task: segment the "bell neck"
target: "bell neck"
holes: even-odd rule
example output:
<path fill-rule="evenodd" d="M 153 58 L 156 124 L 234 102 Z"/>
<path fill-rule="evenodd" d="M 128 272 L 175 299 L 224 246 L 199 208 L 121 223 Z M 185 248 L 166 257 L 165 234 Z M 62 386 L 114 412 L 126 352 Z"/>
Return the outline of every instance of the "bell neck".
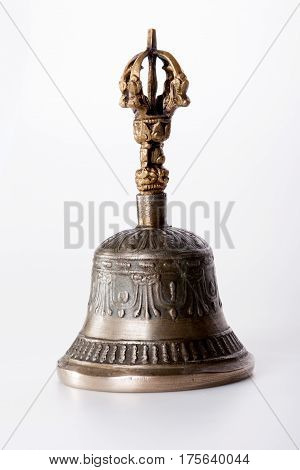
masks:
<path fill-rule="evenodd" d="M 162 228 L 167 226 L 166 193 L 162 193 L 155 194 L 138 194 L 136 197 L 137 202 L 137 206 L 138 226 L 142 227 L 157 228 Z"/>

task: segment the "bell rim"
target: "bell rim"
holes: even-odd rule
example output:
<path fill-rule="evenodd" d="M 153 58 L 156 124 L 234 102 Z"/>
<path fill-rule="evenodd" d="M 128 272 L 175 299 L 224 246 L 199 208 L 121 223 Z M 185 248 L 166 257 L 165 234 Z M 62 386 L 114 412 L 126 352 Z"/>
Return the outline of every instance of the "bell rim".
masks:
<path fill-rule="evenodd" d="M 91 374 L 91 369 L 85 365 L 71 364 L 58 364 L 57 369 L 57 373 L 62 383 L 70 387 L 75 388 L 95 391 L 123 393 L 144 393 L 182 391 L 213 387 L 236 382 L 251 377 L 254 367 L 254 358 L 252 354 L 246 351 L 243 356 L 200 364 L 191 364 L 188 366 L 165 367 L 161 368 L 151 367 L 136 367 L 132 368 L 132 373 L 127 369 L 126 373 L 120 367 L 105 365 L 96 369 Z"/>

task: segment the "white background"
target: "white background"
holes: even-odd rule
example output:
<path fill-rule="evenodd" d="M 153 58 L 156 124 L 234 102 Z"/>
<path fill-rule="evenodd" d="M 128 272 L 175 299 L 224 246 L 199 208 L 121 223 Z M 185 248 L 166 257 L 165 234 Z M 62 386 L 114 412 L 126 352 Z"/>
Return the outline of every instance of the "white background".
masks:
<path fill-rule="evenodd" d="M 228 225 L 236 249 L 230 249 L 224 243 L 215 252 L 219 287 L 227 319 L 242 341 L 256 357 L 255 384 L 250 380 L 218 388 L 188 392 L 142 395 L 98 393 L 66 388 L 53 376 L 8 443 L 7 449 L 166 449 L 213 448 L 226 449 L 294 449 L 295 445 L 284 430 L 300 445 L 299 316 L 300 261 L 299 256 L 299 226 L 300 8 L 296 12 L 247 85 L 176 192 L 172 194 L 178 182 L 272 43 L 297 4 L 296 0 L 274 1 L 261 0 L 151 1 L 22 1 L 4 0 L 3 4 L 39 58 L 126 188 L 126 193 L 95 148 L 42 67 L 0 5 L 0 163 L 1 179 L 0 310 L 1 320 L 0 343 L 1 366 L 0 441 L 4 444 L 55 367 L 56 361 L 70 345 L 83 323 L 88 298 L 93 250 L 85 243 L 81 249 L 64 249 L 63 201 L 80 201 L 86 209 L 88 201 L 115 200 L 120 207 L 135 198 L 134 172 L 138 165 L 138 146 L 132 138 L 132 112 L 119 108 L 118 80 L 128 59 L 145 47 L 147 28 L 157 28 L 158 46 L 175 54 L 189 79 L 190 108 L 178 110 L 173 119 L 171 139 L 166 143 L 166 166 L 170 171 L 169 200 L 182 200 L 188 208 L 193 201 L 204 200 L 212 208 L 215 201 L 236 201 Z M 209 224 L 199 212 L 198 233 L 214 227 L 213 210 Z M 116 220 L 111 212 L 104 224 Z"/>

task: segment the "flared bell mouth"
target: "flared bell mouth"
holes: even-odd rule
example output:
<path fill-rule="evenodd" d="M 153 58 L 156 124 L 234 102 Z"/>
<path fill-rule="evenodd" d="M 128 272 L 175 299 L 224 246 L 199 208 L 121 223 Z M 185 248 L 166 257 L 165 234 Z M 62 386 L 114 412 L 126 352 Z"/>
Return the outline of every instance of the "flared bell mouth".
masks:
<path fill-rule="evenodd" d="M 254 366 L 254 361 L 253 356 L 246 352 L 239 357 L 233 359 L 215 363 L 211 362 L 204 365 L 175 367 L 154 368 L 150 369 L 143 367 L 136 367 L 129 372 L 123 367 L 117 367 L 105 366 L 99 367 L 82 365 L 80 361 L 65 362 L 65 360 L 60 361 L 58 365 L 57 370 L 60 379 L 65 385 L 77 388 L 99 391 L 112 392 L 152 392 L 167 392 L 189 390 L 224 385 L 242 380 L 251 377 Z"/>

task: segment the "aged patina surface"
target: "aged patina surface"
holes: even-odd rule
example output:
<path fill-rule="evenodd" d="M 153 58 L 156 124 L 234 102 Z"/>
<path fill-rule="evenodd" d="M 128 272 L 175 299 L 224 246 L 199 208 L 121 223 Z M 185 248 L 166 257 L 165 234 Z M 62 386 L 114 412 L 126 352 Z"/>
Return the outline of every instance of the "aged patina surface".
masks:
<path fill-rule="evenodd" d="M 58 363 L 58 374 L 65 384 L 76 387 L 108 391 L 167 391 L 191 389 L 224 384 L 248 377 L 253 369 L 254 361 L 226 322 L 216 280 L 213 253 L 207 242 L 189 231 L 168 226 L 166 215 L 166 195 L 163 191 L 168 183 L 168 172 L 164 167 L 163 143 L 170 135 L 171 118 L 177 107 L 190 104 L 187 95 L 188 81 L 177 61 L 170 53 L 157 50 L 155 30 L 149 30 L 147 48 L 128 63 L 120 80 L 121 106 L 132 108 L 134 112 L 134 138 L 141 146 L 140 154 L 141 168 L 136 171 L 138 224 L 136 228 L 123 231 L 105 240 L 95 252 L 92 275 L 91 289 L 86 320 L 80 333 L 68 351 Z M 157 97 L 156 60 L 161 59 L 166 75 L 163 93 Z M 148 59 L 148 95 L 144 94 L 140 74 L 144 59 Z"/>

